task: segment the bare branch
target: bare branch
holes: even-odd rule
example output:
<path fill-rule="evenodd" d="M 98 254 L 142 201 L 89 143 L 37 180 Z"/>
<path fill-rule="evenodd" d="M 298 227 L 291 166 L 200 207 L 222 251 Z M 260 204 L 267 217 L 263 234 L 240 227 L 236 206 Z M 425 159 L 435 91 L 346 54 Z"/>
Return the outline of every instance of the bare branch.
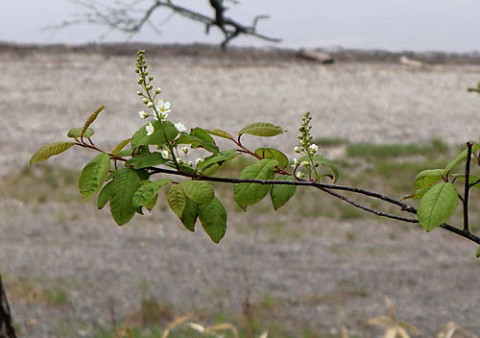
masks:
<path fill-rule="evenodd" d="M 171 16 L 157 24 L 152 22 L 152 17 L 161 8 L 170 10 L 173 15 L 177 14 L 190 20 L 198 22 L 204 25 L 206 34 L 209 34 L 211 27 L 215 27 L 221 31 L 224 36 L 224 38 L 220 45 L 224 49 L 234 39 L 242 35 L 250 36 L 267 41 L 280 43 L 281 39 L 268 36 L 258 32 L 257 27 L 258 22 L 263 19 L 270 18 L 266 15 L 259 15 L 255 16 L 251 25 L 245 25 L 233 19 L 226 16 L 226 12 L 229 8 L 223 5 L 226 0 L 208 0 L 210 6 L 213 10 L 213 17 L 200 13 L 189 8 L 178 5 L 171 0 L 153 0 L 148 7 L 140 9 L 139 5 L 142 1 L 135 1 L 128 3 L 117 2 L 115 6 L 103 6 L 92 0 L 74 0 L 74 2 L 85 9 L 85 14 L 73 20 L 66 21 L 54 27 L 48 27 L 58 29 L 73 25 L 85 23 L 103 25 L 113 29 L 131 34 L 136 34 L 140 32 L 143 27 L 147 25 L 154 28 L 158 32 L 160 32 L 159 27 L 171 18 Z M 228 0 L 234 4 L 238 4 L 240 2 L 233 0 Z"/>

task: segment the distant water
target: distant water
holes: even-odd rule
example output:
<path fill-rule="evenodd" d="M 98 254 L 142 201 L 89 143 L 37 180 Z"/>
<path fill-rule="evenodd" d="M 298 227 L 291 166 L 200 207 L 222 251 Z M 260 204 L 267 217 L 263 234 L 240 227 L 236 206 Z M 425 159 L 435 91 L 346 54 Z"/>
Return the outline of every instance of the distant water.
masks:
<path fill-rule="evenodd" d="M 290 48 L 305 47 L 343 47 L 347 48 L 426 51 L 470 52 L 480 50 L 480 0 L 338 0 L 334 1 L 320 0 L 242 0 L 240 5 L 232 6 L 228 13 L 232 17 L 248 24 L 255 14 L 270 14 L 270 19 L 259 22 L 259 30 L 263 33 L 284 39 L 282 43 L 274 44 L 251 38 L 237 39 L 235 45 L 266 46 L 274 46 Z M 142 33 L 132 38 L 125 35 L 110 31 L 104 27 L 89 25 L 79 25 L 59 30 L 41 30 L 46 26 L 60 24 L 65 20 L 77 18 L 82 10 L 71 0 L 51 0 L 47 1 L 29 0 L 0 0 L 0 41 L 23 43 L 39 43 L 43 44 L 60 43 L 119 42 L 126 40 L 165 43 L 190 43 L 194 42 L 215 43 L 219 41 L 221 35 L 213 31 L 210 36 L 205 36 L 202 24 L 190 22 L 177 16 L 170 17 L 168 12 L 159 13 L 153 18 L 153 22 L 166 22 L 161 26 L 161 35 L 147 27 Z M 178 4 L 195 8 L 207 14 L 209 9 L 204 0 L 177 0 Z M 95 3 L 114 3 L 114 0 L 103 0 Z"/>

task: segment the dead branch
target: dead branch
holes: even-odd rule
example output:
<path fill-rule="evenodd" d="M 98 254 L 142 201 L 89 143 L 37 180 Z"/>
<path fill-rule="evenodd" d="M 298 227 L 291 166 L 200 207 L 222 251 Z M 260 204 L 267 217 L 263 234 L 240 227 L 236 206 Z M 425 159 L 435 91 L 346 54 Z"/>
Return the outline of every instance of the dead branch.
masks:
<path fill-rule="evenodd" d="M 160 33 L 159 28 L 163 23 L 155 24 L 152 20 L 153 15 L 161 9 L 169 10 L 173 15 L 177 14 L 190 20 L 198 22 L 204 25 L 206 34 L 209 34 L 211 27 L 219 29 L 222 33 L 224 37 L 220 45 L 224 49 L 234 39 L 240 36 L 250 36 L 267 41 L 280 43 L 281 39 L 275 38 L 262 34 L 257 31 L 257 25 L 260 20 L 270 17 L 266 15 L 258 15 L 254 17 L 251 25 L 245 25 L 227 16 L 226 13 L 228 9 L 225 5 L 226 0 L 208 0 L 210 6 L 213 10 L 213 15 L 209 16 L 179 5 L 170 0 L 152 0 L 149 6 L 141 8 L 139 6 L 142 1 L 132 1 L 128 3 L 117 1 L 115 6 L 109 5 L 103 5 L 92 0 L 74 0 L 74 2 L 84 8 L 85 12 L 79 17 L 62 23 L 53 28 L 64 28 L 72 25 L 84 23 L 97 24 L 109 27 L 114 30 L 120 31 L 134 35 L 139 33 L 145 25 L 149 25 Z M 230 0 L 234 5 L 239 1 Z"/>

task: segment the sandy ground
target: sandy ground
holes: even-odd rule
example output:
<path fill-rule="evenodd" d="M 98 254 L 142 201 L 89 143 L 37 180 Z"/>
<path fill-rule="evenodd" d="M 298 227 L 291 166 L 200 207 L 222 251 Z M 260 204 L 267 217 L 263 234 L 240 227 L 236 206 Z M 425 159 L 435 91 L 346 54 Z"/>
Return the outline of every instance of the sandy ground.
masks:
<path fill-rule="evenodd" d="M 478 281 L 479 265 L 474 256 L 476 247 L 439 230 L 427 235 L 417 229 L 401 227 L 394 223 L 370 218 L 352 221 L 340 221 L 281 213 L 231 213 L 229 233 L 220 246 L 211 244 L 201 232 L 191 235 L 182 230 L 169 212 L 157 212 L 122 228 L 116 227 L 105 212 L 97 212 L 92 205 L 67 205 L 49 202 L 40 205 L 25 203 L 6 196 L 0 198 L 0 258 L 2 271 L 14 280 L 21 278 L 66 289 L 69 297 L 68 305 L 58 308 L 12 300 L 14 316 L 25 337 L 60 337 L 59 324 L 69 322 L 74 335 L 90 336 L 97 326 L 110 326 L 113 306 L 116 318 L 123 318 L 137 308 L 141 294 L 139 284 L 147 282 L 150 291 L 162 300 L 173 304 L 175 316 L 191 310 L 201 313 L 221 312 L 240 315 L 247 283 L 252 294 L 252 303 L 259 304 L 270 296 L 276 304 L 268 308 L 272 320 L 295 330 L 309 327 L 318 332 L 332 332 L 346 324 L 357 337 L 374 337 L 375 333 L 365 324 L 365 320 L 385 313 L 383 296 L 391 296 L 401 317 L 422 329 L 420 337 L 431 337 L 444 324 L 453 321 L 475 333 L 480 333 Z M 466 88 L 475 85 L 480 78 L 480 66 L 440 64 L 411 68 L 396 63 L 376 62 L 341 62 L 328 66 L 259 54 L 246 58 L 219 54 L 204 56 L 180 51 L 147 55 L 152 73 L 163 90 L 163 96 L 173 103 L 172 119 L 182 121 L 186 126 L 219 127 L 234 132 L 251 121 L 270 121 L 288 128 L 290 133 L 267 142 L 291 154 L 301 117 L 305 111 L 312 111 L 316 136 L 346 138 L 356 142 L 419 142 L 439 137 L 453 144 L 479 139 L 480 125 L 473 122 L 478 114 L 479 98 L 466 92 Z M 81 125 L 87 115 L 102 103 L 108 108 L 96 124 L 97 142 L 108 145 L 127 137 L 141 125 L 137 112 L 143 108 L 136 95 L 135 56 L 61 50 L 0 51 L 0 115 L 2 119 L 0 138 L 0 175 L 7 175 L 23 167 L 34 150 L 46 143 L 63 139 L 67 128 Z M 76 169 L 90 154 L 64 156 L 51 162 Z M 269 231 L 262 231 L 262 225 L 278 224 L 283 229 L 299 232 L 298 236 L 275 236 Z"/>

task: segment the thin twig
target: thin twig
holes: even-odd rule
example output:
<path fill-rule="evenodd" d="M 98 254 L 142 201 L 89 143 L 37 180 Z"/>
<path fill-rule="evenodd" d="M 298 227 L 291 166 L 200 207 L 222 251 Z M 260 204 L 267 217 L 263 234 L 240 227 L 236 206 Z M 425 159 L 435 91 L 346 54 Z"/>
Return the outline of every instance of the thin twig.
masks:
<path fill-rule="evenodd" d="M 398 216 L 375 210 L 366 206 L 362 205 L 357 202 L 353 201 L 346 197 L 342 195 L 328 189 L 322 188 L 318 188 L 321 190 L 355 207 L 378 216 L 396 220 L 408 223 L 418 223 L 420 222 L 416 219 L 406 218 L 399 216 Z"/>

